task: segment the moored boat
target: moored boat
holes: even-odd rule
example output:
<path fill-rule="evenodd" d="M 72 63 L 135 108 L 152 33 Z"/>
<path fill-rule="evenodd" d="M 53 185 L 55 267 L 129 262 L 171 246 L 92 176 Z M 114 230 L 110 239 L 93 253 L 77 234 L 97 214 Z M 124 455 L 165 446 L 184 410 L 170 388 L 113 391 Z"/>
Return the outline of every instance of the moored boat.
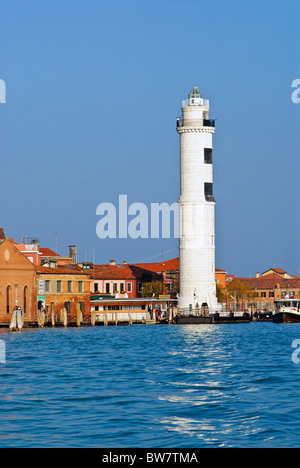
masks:
<path fill-rule="evenodd" d="M 278 323 L 291 323 L 300 322 L 300 299 L 287 298 L 275 301 L 275 305 L 276 309 L 273 315 L 273 322 Z"/>

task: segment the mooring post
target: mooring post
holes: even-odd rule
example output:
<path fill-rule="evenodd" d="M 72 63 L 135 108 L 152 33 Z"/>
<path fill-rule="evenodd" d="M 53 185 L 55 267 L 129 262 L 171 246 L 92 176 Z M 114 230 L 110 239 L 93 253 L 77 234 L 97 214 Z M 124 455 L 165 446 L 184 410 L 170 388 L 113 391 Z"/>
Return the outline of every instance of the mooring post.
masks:
<path fill-rule="evenodd" d="M 81 315 L 80 304 L 77 303 L 76 306 L 76 317 L 77 327 L 80 327 L 81 323 Z"/>
<path fill-rule="evenodd" d="M 20 332 L 22 330 L 24 321 L 23 318 L 23 312 L 21 308 L 19 307 L 17 311 L 17 318 L 16 322 L 17 328 Z"/>
<path fill-rule="evenodd" d="M 52 327 L 55 327 L 55 315 L 54 310 L 52 307 L 51 314 L 51 319 Z"/>
<path fill-rule="evenodd" d="M 67 319 L 67 311 L 65 307 L 63 310 L 63 323 L 64 327 L 67 327 L 67 322 L 68 324 Z"/>
<path fill-rule="evenodd" d="M 94 310 L 91 312 L 91 325 L 94 326 L 95 326 L 96 318 L 96 314 Z"/>
<path fill-rule="evenodd" d="M 12 312 L 11 320 L 10 325 L 10 330 L 12 331 L 16 331 L 17 325 L 17 311 L 16 307 L 15 307 Z"/>

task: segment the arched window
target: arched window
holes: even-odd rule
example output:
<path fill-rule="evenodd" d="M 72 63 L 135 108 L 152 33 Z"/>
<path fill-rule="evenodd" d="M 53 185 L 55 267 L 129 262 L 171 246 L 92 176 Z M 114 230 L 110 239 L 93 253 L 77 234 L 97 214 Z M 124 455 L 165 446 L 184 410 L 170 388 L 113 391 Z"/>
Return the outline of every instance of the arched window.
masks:
<path fill-rule="evenodd" d="M 23 302 L 23 311 L 25 315 L 27 311 L 27 303 L 28 287 L 26 286 L 24 287 Z"/>
<path fill-rule="evenodd" d="M 9 286 L 7 287 L 6 298 L 6 306 L 7 314 L 11 313 L 10 312 L 11 302 L 11 287 Z"/>

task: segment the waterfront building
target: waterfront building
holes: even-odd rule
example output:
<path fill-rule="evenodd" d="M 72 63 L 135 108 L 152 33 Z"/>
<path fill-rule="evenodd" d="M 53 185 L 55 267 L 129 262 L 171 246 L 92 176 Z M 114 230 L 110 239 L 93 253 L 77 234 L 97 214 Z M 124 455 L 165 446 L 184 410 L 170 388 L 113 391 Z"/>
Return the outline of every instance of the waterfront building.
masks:
<path fill-rule="evenodd" d="M 237 277 L 230 275 L 227 276 L 227 282 L 237 281 L 248 286 L 253 292 L 253 298 L 246 303 L 244 307 L 248 308 L 252 302 L 257 310 L 263 310 L 265 309 L 270 310 L 274 309 L 274 301 L 287 297 L 300 299 L 300 278 L 290 274 L 280 268 L 271 268 L 261 274 L 261 277 L 257 271 L 255 278 Z M 242 304 L 238 303 L 235 305 L 229 301 L 230 308 L 241 307 Z"/>
<path fill-rule="evenodd" d="M 36 295 L 37 309 L 41 310 L 45 310 L 49 320 L 53 311 L 57 318 L 60 317 L 61 312 L 65 308 L 69 317 L 74 317 L 78 307 L 82 315 L 90 315 L 90 275 L 89 271 L 83 270 L 79 265 L 70 265 L 51 267 L 40 266 L 36 267 L 37 297 Z"/>
<path fill-rule="evenodd" d="M 13 238 L 11 241 L 17 249 L 35 265 L 40 265 L 41 257 L 40 247 L 38 239 L 32 239 L 23 241 L 20 243 L 16 243 Z"/>
<path fill-rule="evenodd" d="M 149 271 L 139 265 L 129 264 L 125 262 L 122 264 L 116 264 L 115 260 L 111 260 L 109 264 L 95 265 L 87 263 L 79 264 L 83 269 L 90 271 L 91 281 L 91 293 L 96 294 L 109 296 L 117 298 L 135 298 L 143 296 L 143 284 L 150 282 L 162 282 L 162 276 L 158 274 Z"/>
<path fill-rule="evenodd" d="M 76 253 L 76 246 L 69 246 L 69 256 L 62 256 L 50 249 L 41 247 L 38 239 L 34 238 L 28 238 L 26 235 L 25 238 L 21 239 L 20 243 L 15 242 L 14 238 L 10 240 L 20 252 L 30 260 L 35 266 L 41 265 L 48 266 L 52 268 L 59 266 L 71 264 L 77 262 L 77 255 L 74 256 L 74 249 Z"/>
<path fill-rule="evenodd" d="M 22 309 L 23 313 L 24 323 L 31 322 L 36 320 L 36 309 L 35 305 L 36 301 L 36 274 L 35 267 L 31 261 L 22 254 L 10 240 L 5 238 L 3 228 L 0 231 L 0 324 L 6 326 L 10 324 L 13 309 L 16 305 Z"/>
<path fill-rule="evenodd" d="M 137 266 L 149 271 L 154 272 L 162 276 L 162 280 L 164 284 L 166 294 L 170 294 L 173 298 L 177 297 L 179 290 L 179 257 L 177 257 L 172 259 L 160 262 L 153 263 L 149 263 L 137 264 Z M 215 268 L 215 280 L 221 287 L 225 287 L 226 283 L 226 271 L 224 270 Z"/>
<path fill-rule="evenodd" d="M 194 309 L 198 307 L 208 308 L 211 313 L 218 308 L 216 293 L 215 268 L 215 200 L 213 194 L 213 147 L 212 136 L 215 131 L 215 121 L 209 119 L 209 101 L 204 98 L 195 85 L 187 100 L 182 101 L 182 116 L 177 118 L 177 131 L 180 136 L 180 163 L 181 183 L 179 203 L 180 209 L 180 275 L 179 298 L 179 309 Z"/>

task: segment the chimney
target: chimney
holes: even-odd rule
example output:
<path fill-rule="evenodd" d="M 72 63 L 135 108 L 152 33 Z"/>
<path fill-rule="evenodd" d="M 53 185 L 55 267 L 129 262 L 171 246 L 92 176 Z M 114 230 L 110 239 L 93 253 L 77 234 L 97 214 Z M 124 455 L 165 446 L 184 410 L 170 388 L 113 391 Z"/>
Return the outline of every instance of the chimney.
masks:
<path fill-rule="evenodd" d="M 260 276 L 259 272 L 256 272 L 256 278 L 259 278 Z"/>
<path fill-rule="evenodd" d="M 6 239 L 5 235 L 4 230 L 3 228 L 0 228 L 0 240 L 5 240 Z"/>
<path fill-rule="evenodd" d="M 77 264 L 77 246 L 75 245 L 71 245 L 73 246 L 69 246 L 69 256 L 72 257 L 72 262 L 73 264 Z"/>
<path fill-rule="evenodd" d="M 110 260 L 110 265 L 115 265 L 116 264 L 116 260 Z"/>
<path fill-rule="evenodd" d="M 126 265 L 127 263 L 126 259 L 125 261 L 124 259 L 123 264 Z"/>

